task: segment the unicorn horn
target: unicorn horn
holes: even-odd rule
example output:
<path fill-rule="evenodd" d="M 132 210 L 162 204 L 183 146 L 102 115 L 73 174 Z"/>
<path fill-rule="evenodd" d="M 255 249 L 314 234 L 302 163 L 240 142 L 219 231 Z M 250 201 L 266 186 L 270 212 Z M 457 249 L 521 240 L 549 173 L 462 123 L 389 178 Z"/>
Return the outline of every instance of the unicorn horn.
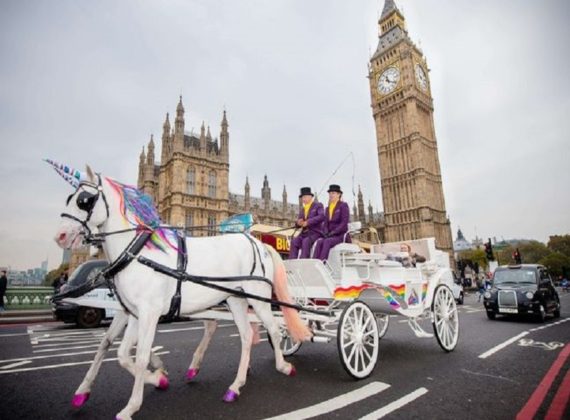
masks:
<path fill-rule="evenodd" d="M 88 179 L 85 173 L 74 168 L 70 166 L 59 163 L 50 159 L 44 159 L 45 163 L 46 162 L 54 168 L 54 170 L 68 182 L 75 187 L 77 187 L 81 181 Z"/>

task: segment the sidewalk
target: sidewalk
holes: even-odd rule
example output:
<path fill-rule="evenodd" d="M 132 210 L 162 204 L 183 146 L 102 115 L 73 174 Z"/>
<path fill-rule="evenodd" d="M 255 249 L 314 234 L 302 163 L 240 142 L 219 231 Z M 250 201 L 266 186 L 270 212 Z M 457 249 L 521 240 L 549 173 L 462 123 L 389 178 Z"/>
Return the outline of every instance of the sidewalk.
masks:
<path fill-rule="evenodd" d="M 51 309 L 27 310 L 15 310 L 9 309 L 2 312 L 0 312 L 0 325 L 39 322 L 54 321 L 53 314 Z"/>

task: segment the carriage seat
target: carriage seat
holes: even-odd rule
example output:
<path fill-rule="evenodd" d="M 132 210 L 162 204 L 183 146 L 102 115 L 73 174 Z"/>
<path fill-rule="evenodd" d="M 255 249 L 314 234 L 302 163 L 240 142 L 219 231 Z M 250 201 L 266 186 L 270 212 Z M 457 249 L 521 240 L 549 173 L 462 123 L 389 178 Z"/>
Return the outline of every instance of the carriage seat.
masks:
<path fill-rule="evenodd" d="M 352 244 L 352 242 L 350 234 L 353 233 L 360 231 L 361 227 L 361 222 L 357 221 L 359 222 L 352 222 L 348 224 L 348 231 L 344 234 L 342 243 L 337 245 L 337 246 L 345 244 Z M 323 240 L 319 237 L 313 244 L 310 251 L 310 258 L 314 258 L 314 251 L 319 240 Z M 359 250 L 361 249 L 357 247 L 355 247 Z"/>

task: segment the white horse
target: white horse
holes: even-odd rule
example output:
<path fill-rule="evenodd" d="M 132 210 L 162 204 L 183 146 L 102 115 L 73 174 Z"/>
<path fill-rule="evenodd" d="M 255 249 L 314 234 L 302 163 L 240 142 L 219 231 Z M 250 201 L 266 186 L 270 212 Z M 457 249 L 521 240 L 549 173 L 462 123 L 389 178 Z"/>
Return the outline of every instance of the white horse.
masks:
<path fill-rule="evenodd" d="M 94 174 L 88 166 L 86 174 L 80 173 L 78 189 L 69 197 L 55 241 L 63 248 L 75 248 L 81 245 L 83 237 L 97 229 L 101 234 L 120 231 L 135 224 L 142 230 L 153 230 L 153 235 L 138 254 L 166 267 L 175 268 L 178 256 L 175 234 L 171 231 L 158 228 L 159 219 L 156 211 L 143 195 L 133 188 Z M 156 375 L 147 371 L 158 318 L 168 312 L 171 299 L 176 289 L 176 279 L 160 274 L 134 260 L 115 275 L 116 290 L 119 298 L 136 321 L 129 321 L 121 347 L 128 352 L 133 344 L 137 343 L 135 365 L 124 365 L 136 376 L 129 404 L 117 414 L 117 418 L 128 419 L 141 407 L 144 382 L 156 383 Z M 285 269 L 279 255 L 272 249 L 245 235 L 234 234 L 219 237 L 191 238 L 186 241 L 188 252 L 188 275 L 223 277 L 249 276 L 255 266 L 254 275 L 264 276 L 273 281 L 273 288 L 280 301 L 291 302 L 287 287 Z M 228 402 L 234 401 L 245 383 L 253 334 L 248 319 L 248 306 L 251 306 L 265 327 L 274 345 L 276 369 L 287 375 L 295 375 L 295 368 L 285 361 L 281 352 L 279 327 L 273 317 L 269 303 L 254 299 L 237 297 L 231 293 L 212 289 L 199 284 L 184 282 L 182 286 L 181 314 L 190 314 L 199 312 L 225 301 L 233 315 L 241 337 L 242 351 L 237 375 L 223 398 Z M 115 261 L 122 255 L 137 234 L 133 230 L 106 237 L 102 247 L 110 261 Z M 272 286 L 262 281 L 242 280 L 222 283 L 226 287 L 270 299 Z M 297 340 L 308 340 L 311 334 L 294 309 L 282 307 L 284 317 L 290 335 Z M 196 354 L 192 364 L 199 365 L 201 357 L 196 361 Z M 207 327 L 204 338 L 211 335 Z"/>

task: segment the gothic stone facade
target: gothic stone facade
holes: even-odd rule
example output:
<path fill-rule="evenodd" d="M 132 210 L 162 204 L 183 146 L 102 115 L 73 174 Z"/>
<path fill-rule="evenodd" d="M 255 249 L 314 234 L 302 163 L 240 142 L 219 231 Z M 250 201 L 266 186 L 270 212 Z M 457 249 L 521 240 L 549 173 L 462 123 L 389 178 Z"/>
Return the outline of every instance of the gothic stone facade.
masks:
<path fill-rule="evenodd" d="M 266 175 L 264 181 L 261 199 L 250 196 L 250 187 L 247 179 L 244 195 L 233 194 L 229 192 L 229 127 L 225 110 L 222 117 L 219 139 L 212 137 L 209 126 L 206 130 L 203 122 L 199 135 L 185 131 L 184 108 L 181 97 L 177 106 L 173 129 L 171 127 L 168 113 L 163 125 L 161 157 L 159 164 L 155 160 L 155 148 L 153 135 L 149 141 L 146 154 L 144 148 L 140 156 L 138 175 L 138 188 L 152 197 L 164 222 L 172 225 L 185 226 L 205 226 L 204 230 L 195 230 L 194 235 L 199 236 L 215 233 L 217 224 L 232 215 L 245 212 L 252 212 L 256 222 L 288 227 L 293 224 L 299 207 L 295 204 L 288 204 L 286 191 L 284 186 L 282 203 L 271 199 L 271 191 Z"/>
<path fill-rule="evenodd" d="M 373 117 L 375 122 L 385 222 L 385 238 L 387 242 L 410 240 L 425 237 L 435 237 L 437 247 L 452 254 L 452 239 L 450 225 L 446 212 L 433 118 L 434 107 L 430 89 L 427 63 L 422 52 L 409 38 L 403 14 L 397 8 L 393 0 L 386 0 L 379 22 L 380 32 L 378 48 L 369 63 L 369 76 Z"/>

